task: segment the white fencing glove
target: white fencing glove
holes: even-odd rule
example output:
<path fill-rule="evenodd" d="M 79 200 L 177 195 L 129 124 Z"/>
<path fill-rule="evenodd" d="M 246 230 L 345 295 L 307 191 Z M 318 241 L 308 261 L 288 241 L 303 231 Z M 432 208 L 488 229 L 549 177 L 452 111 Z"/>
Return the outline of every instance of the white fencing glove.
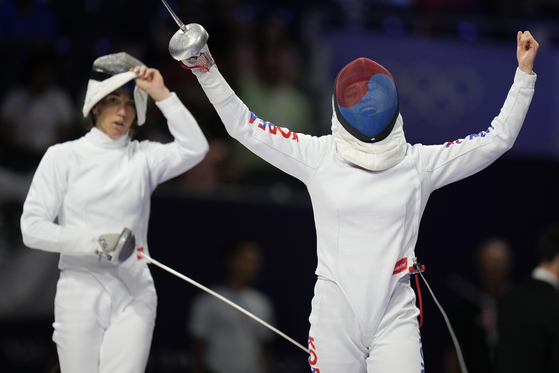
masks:
<path fill-rule="evenodd" d="M 215 62 L 210 52 L 207 44 L 206 43 L 199 53 L 187 59 L 181 60 L 184 66 L 182 67 L 193 70 L 198 70 L 202 73 L 202 70 L 209 71 L 211 66 L 215 66 Z"/>
<path fill-rule="evenodd" d="M 100 247 L 98 251 L 100 261 L 102 255 L 105 254 L 110 262 L 115 265 L 122 263 L 132 255 L 135 249 L 135 237 L 132 231 L 125 227 L 121 234 L 115 233 L 104 234 L 99 236 L 98 241 Z"/>
<path fill-rule="evenodd" d="M 196 77 L 209 100 L 214 106 L 221 103 L 234 94 L 233 90 L 222 76 L 217 67 L 210 54 L 206 44 L 199 55 L 193 57 L 187 60 L 182 60 L 183 64 L 183 67 L 190 69 Z M 208 60 L 207 55 L 209 55 L 211 60 Z"/>

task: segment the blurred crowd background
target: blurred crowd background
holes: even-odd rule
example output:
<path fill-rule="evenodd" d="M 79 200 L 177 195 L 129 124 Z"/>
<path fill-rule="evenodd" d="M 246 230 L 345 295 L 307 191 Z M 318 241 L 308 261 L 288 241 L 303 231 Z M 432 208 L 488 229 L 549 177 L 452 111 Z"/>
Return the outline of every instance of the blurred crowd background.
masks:
<path fill-rule="evenodd" d="M 559 2 L 550 0 L 168 0 L 170 6 L 184 23 L 200 23 L 209 32 L 209 49 L 232 88 L 256 115 L 281 127 L 318 136 L 330 133 L 332 83 L 338 71 L 355 57 L 369 57 L 389 69 L 397 81 L 408 143 L 442 143 L 485 130 L 500 108 L 513 77 L 516 61 L 516 31 L 530 30 L 541 45 L 534 70 L 539 74 L 534 101 L 514 149 L 480 174 L 435 193 L 425 213 L 417 252 L 446 311 L 462 322 L 458 330 L 478 330 L 489 345 L 493 342 L 491 310 L 484 309 L 481 323 L 476 299 L 496 299 L 503 289 L 527 275 L 536 264 L 534 250 L 536 238 L 545 225 L 557 219 L 559 159 Z M 160 186 L 154 195 L 150 232 L 150 250 L 155 258 L 207 285 L 218 282 L 221 274 L 215 264 L 223 242 L 244 236 L 261 242 L 264 269 L 255 285 L 272 299 L 278 327 L 305 345 L 316 262 L 314 228 L 309 200 L 303 184 L 279 172 L 230 139 L 193 75 L 170 56 L 167 44 L 178 28 L 160 0 L 0 0 L 0 289 L 0 365 L 12 372 L 47 372 L 57 358 L 51 338 L 55 284 L 58 277 L 57 255 L 24 248 L 19 229 L 21 208 L 35 168 L 49 145 L 83 136 L 89 121 L 80 114 L 93 59 L 123 50 L 161 71 L 168 87 L 177 94 L 198 121 L 210 143 L 210 153 L 196 168 Z M 187 322 L 195 289 L 168 274 L 152 268 L 160 301 L 149 372 L 191 372 L 192 352 Z M 442 317 L 430 297 L 424 295 L 425 320 L 422 328 L 426 367 L 431 372 L 452 372 L 452 350 Z M 274 341 L 272 372 L 308 372 L 305 354 L 283 341 Z M 163 117 L 150 100 L 147 121 L 136 137 L 164 142 L 172 141 Z M 507 248 L 501 256 L 482 258 L 478 246 L 486 239 L 499 237 Z M 487 358 L 487 348 L 473 357 L 474 365 Z M 471 298 L 471 288 L 479 290 L 485 295 Z M 464 343 L 477 343 L 474 337 L 464 335 Z"/>

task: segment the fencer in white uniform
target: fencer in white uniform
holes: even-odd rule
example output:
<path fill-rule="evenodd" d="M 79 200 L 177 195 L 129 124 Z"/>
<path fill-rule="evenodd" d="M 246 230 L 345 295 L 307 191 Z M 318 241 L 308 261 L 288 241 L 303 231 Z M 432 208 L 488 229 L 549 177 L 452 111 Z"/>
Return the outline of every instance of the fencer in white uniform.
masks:
<path fill-rule="evenodd" d="M 21 224 L 24 243 L 30 248 L 60 253 L 59 267 L 61 272 L 57 286 L 53 340 L 57 344 L 61 373 L 133 373 L 144 372 L 148 359 L 156 315 L 157 297 L 151 274 L 145 260 L 134 254 L 117 266 L 104 251 L 115 249 L 114 239 L 106 249 L 100 245 L 99 239 L 118 236 L 125 227 L 134 232 L 136 247 L 148 252 L 147 235 L 151 195 L 157 185 L 186 171 L 201 161 L 210 148 L 197 122 L 174 93 L 168 91 L 158 70 L 147 67 L 130 55 L 123 52 L 100 57 L 94 61 L 83 110 L 84 117 L 92 114 L 93 128 L 80 139 L 51 146 L 44 155 L 36 171 L 24 205 Z M 131 139 L 130 129 L 135 120 L 139 126 L 145 122 L 148 93 L 166 118 L 174 141 L 166 144 Z"/>
<path fill-rule="evenodd" d="M 213 63 L 198 69 L 196 64 L 211 58 L 182 61 L 191 68 L 230 134 L 257 155 L 305 184 L 311 197 L 316 228 L 318 264 L 316 271 L 317 279 L 310 318 L 309 346 L 311 371 L 318 373 L 363 372 L 382 372 L 415 373 L 424 371 L 414 292 L 409 283 L 409 269 L 415 257 L 414 250 L 421 218 L 430 194 L 436 189 L 469 176 L 483 169 L 512 147 L 526 116 L 534 91 L 536 77 L 532 69 L 538 45 L 529 32 L 519 32 L 517 38 L 517 56 L 519 65 L 511 88 L 500 112 L 488 128 L 480 133 L 440 145 L 412 145 L 406 142 L 395 83 L 390 73 L 380 65 L 366 58 L 357 59 L 344 67 L 336 79 L 333 101 L 332 135 L 318 137 L 292 132 L 259 118 L 246 107 L 225 81 Z"/>

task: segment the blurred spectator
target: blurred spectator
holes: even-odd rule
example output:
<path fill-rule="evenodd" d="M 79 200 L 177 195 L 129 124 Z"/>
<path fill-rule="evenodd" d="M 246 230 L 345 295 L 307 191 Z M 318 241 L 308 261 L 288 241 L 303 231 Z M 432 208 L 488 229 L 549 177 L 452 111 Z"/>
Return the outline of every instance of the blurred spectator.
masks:
<path fill-rule="evenodd" d="M 55 346 L 50 337 L 49 331 L 54 318 L 52 306 L 59 272 L 57 267 L 58 255 L 24 248 L 20 231 L 20 220 L 23 203 L 31 182 L 31 174 L 21 175 L 0 167 L 0 365 L 5 372 L 31 372 L 44 373 L 51 372 L 57 361 Z"/>
<path fill-rule="evenodd" d="M 234 27 L 236 35 L 234 46 L 231 51 L 230 60 L 236 68 L 231 79 L 240 98 L 260 117 L 265 117 L 276 126 L 286 127 L 295 132 L 314 133 L 316 124 L 313 115 L 313 104 L 308 95 L 305 84 L 308 79 L 298 46 L 291 31 L 295 27 L 292 13 L 284 9 L 272 9 L 267 17 L 253 19 L 245 15 L 250 11 L 245 10 L 243 17 L 238 16 Z M 291 180 L 287 178 L 266 162 L 257 157 L 234 140 L 231 144 L 233 157 L 240 168 L 245 182 L 254 185 L 270 185 L 277 181 L 293 184 Z M 221 66 L 227 67 L 224 62 Z"/>
<path fill-rule="evenodd" d="M 18 199 L 13 198 L 0 204 L 0 322 L 8 320 L 40 320 L 45 319 L 51 322 L 54 316 L 53 307 L 56 285 L 60 273 L 57 267 L 59 256 L 52 253 L 29 250 L 24 246 L 20 232 L 20 221 L 23 203 Z"/>
<path fill-rule="evenodd" d="M 498 340 L 497 327 L 497 306 L 498 302 L 510 287 L 510 275 L 512 264 L 512 253 L 509 243 L 497 236 L 483 240 L 478 246 L 476 253 L 476 266 L 479 285 L 473 285 L 456 274 L 449 279 L 449 286 L 461 295 L 465 300 L 463 304 L 459 306 L 453 319 L 453 325 L 464 356 L 465 363 L 470 371 L 480 373 L 491 373 L 495 349 Z M 446 353 L 444 364 L 444 373 L 460 373 L 456 352 L 453 347 L 449 347 Z"/>
<path fill-rule="evenodd" d="M 503 299 L 499 309 L 499 343 L 497 348 L 495 373 L 526 373 L 559 373 L 559 223 L 554 223 L 547 227 L 541 235 L 537 247 L 538 261 L 539 265 L 533 270 L 531 277 L 520 284 Z"/>
<path fill-rule="evenodd" d="M 257 111 L 257 115 L 268 118 L 277 126 L 289 128 L 293 131 L 306 133 L 313 132 L 310 101 L 306 94 L 297 84 L 298 79 L 301 73 L 301 65 L 296 45 L 282 42 L 264 45 L 257 55 L 256 71 L 246 71 L 239 79 L 239 96 L 247 105 Z"/>
<path fill-rule="evenodd" d="M 209 192 L 213 192 L 222 187 L 238 185 L 240 181 L 240 173 L 238 167 L 231 158 L 231 142 L 227 139 L 216 137 L 207 139 L 210 145 L 210 149 L 205 158 L 196 166 L 190 170 L 177 178 L 178 187 L 182 190 L 188 190 Z"/>
<path fill-rule="evenodd" d="M 24 201 L 31 183 L 32 173 L 24 175 L 18 174 L 9 169 L 0 166 L 0 203 L 1 203 L 7 200 L 18 200 L 22 205 Z"/>
<path fill-rule="evenodd" d="M 270 373 L 271 348 L 270 344 L 274 336 L 273 332 L 225 302 L 207 293 L 202 293 L 194 300 L 188 325 L 188 330 L 193 339 L 194 368 L 193 373 Z M 252 287 L 262 267 L 261 248 L 257 242 L 249 240 L 240 240 L 225 246 L 222 254 L 227 278 L 224 284 L 214 287 L 213 290 L 272 325 L 275 317 L 272 304 L 266 295 Z"/>
<path fill-rule="evenodd" d="M 1 146 L 4 153 L 3 163 L 12 169 L 23 172 L 29 172 L 35 169 L 44 153 L 49 146 L 72 138 L 72 125 L 75 119 L 73 102 L 68 92 L 57 85 L 56 80 L 56 57 L 50 49 L 40 49 L 31 55 L 22 69 L 20 84 L 8 92 L 2 101 L 0 108 L 0 120 Z"/>

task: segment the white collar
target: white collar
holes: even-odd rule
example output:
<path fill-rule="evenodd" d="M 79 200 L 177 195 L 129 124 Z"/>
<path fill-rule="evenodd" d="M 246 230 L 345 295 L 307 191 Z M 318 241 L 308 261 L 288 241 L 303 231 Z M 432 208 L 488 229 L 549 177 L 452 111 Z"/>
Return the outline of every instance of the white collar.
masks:
<path fill-rule="evenodd" d="M 388 169 L 400 163 L 403 159 L 407 151 L 407 145 L 403 129 L 403 120 L 400 114 L 391 132 L 385 139 L 374 143 L 366 143 L 357 139 L 346 130 L 341 124 L 334 113 L 332 120 L 332 131 L 333 137 L 336 142 L 336 149 L 339 155 L 347 161 L 369 170 L 374 171 L 380 171 Z"/>
<path fill-rule="evenodd" d="M 559 278 L 549 271 L 541 267 L 536 267 L 532 272 L 532 278 L 551 284 L 555 289 L 557 291 L 559 291 Z"/>
<path fill-rule="evenodd" d="M 118 139 L 114 139 L 109 136 L 100 130 L 96 127 L 93 127 L 89 133 L 85 135 L 91 142 L 104 148 L 112 148 L 110 149 L 122 148 L 128 145 L 130 141 L 129 133 L 128 131 Z"/>

